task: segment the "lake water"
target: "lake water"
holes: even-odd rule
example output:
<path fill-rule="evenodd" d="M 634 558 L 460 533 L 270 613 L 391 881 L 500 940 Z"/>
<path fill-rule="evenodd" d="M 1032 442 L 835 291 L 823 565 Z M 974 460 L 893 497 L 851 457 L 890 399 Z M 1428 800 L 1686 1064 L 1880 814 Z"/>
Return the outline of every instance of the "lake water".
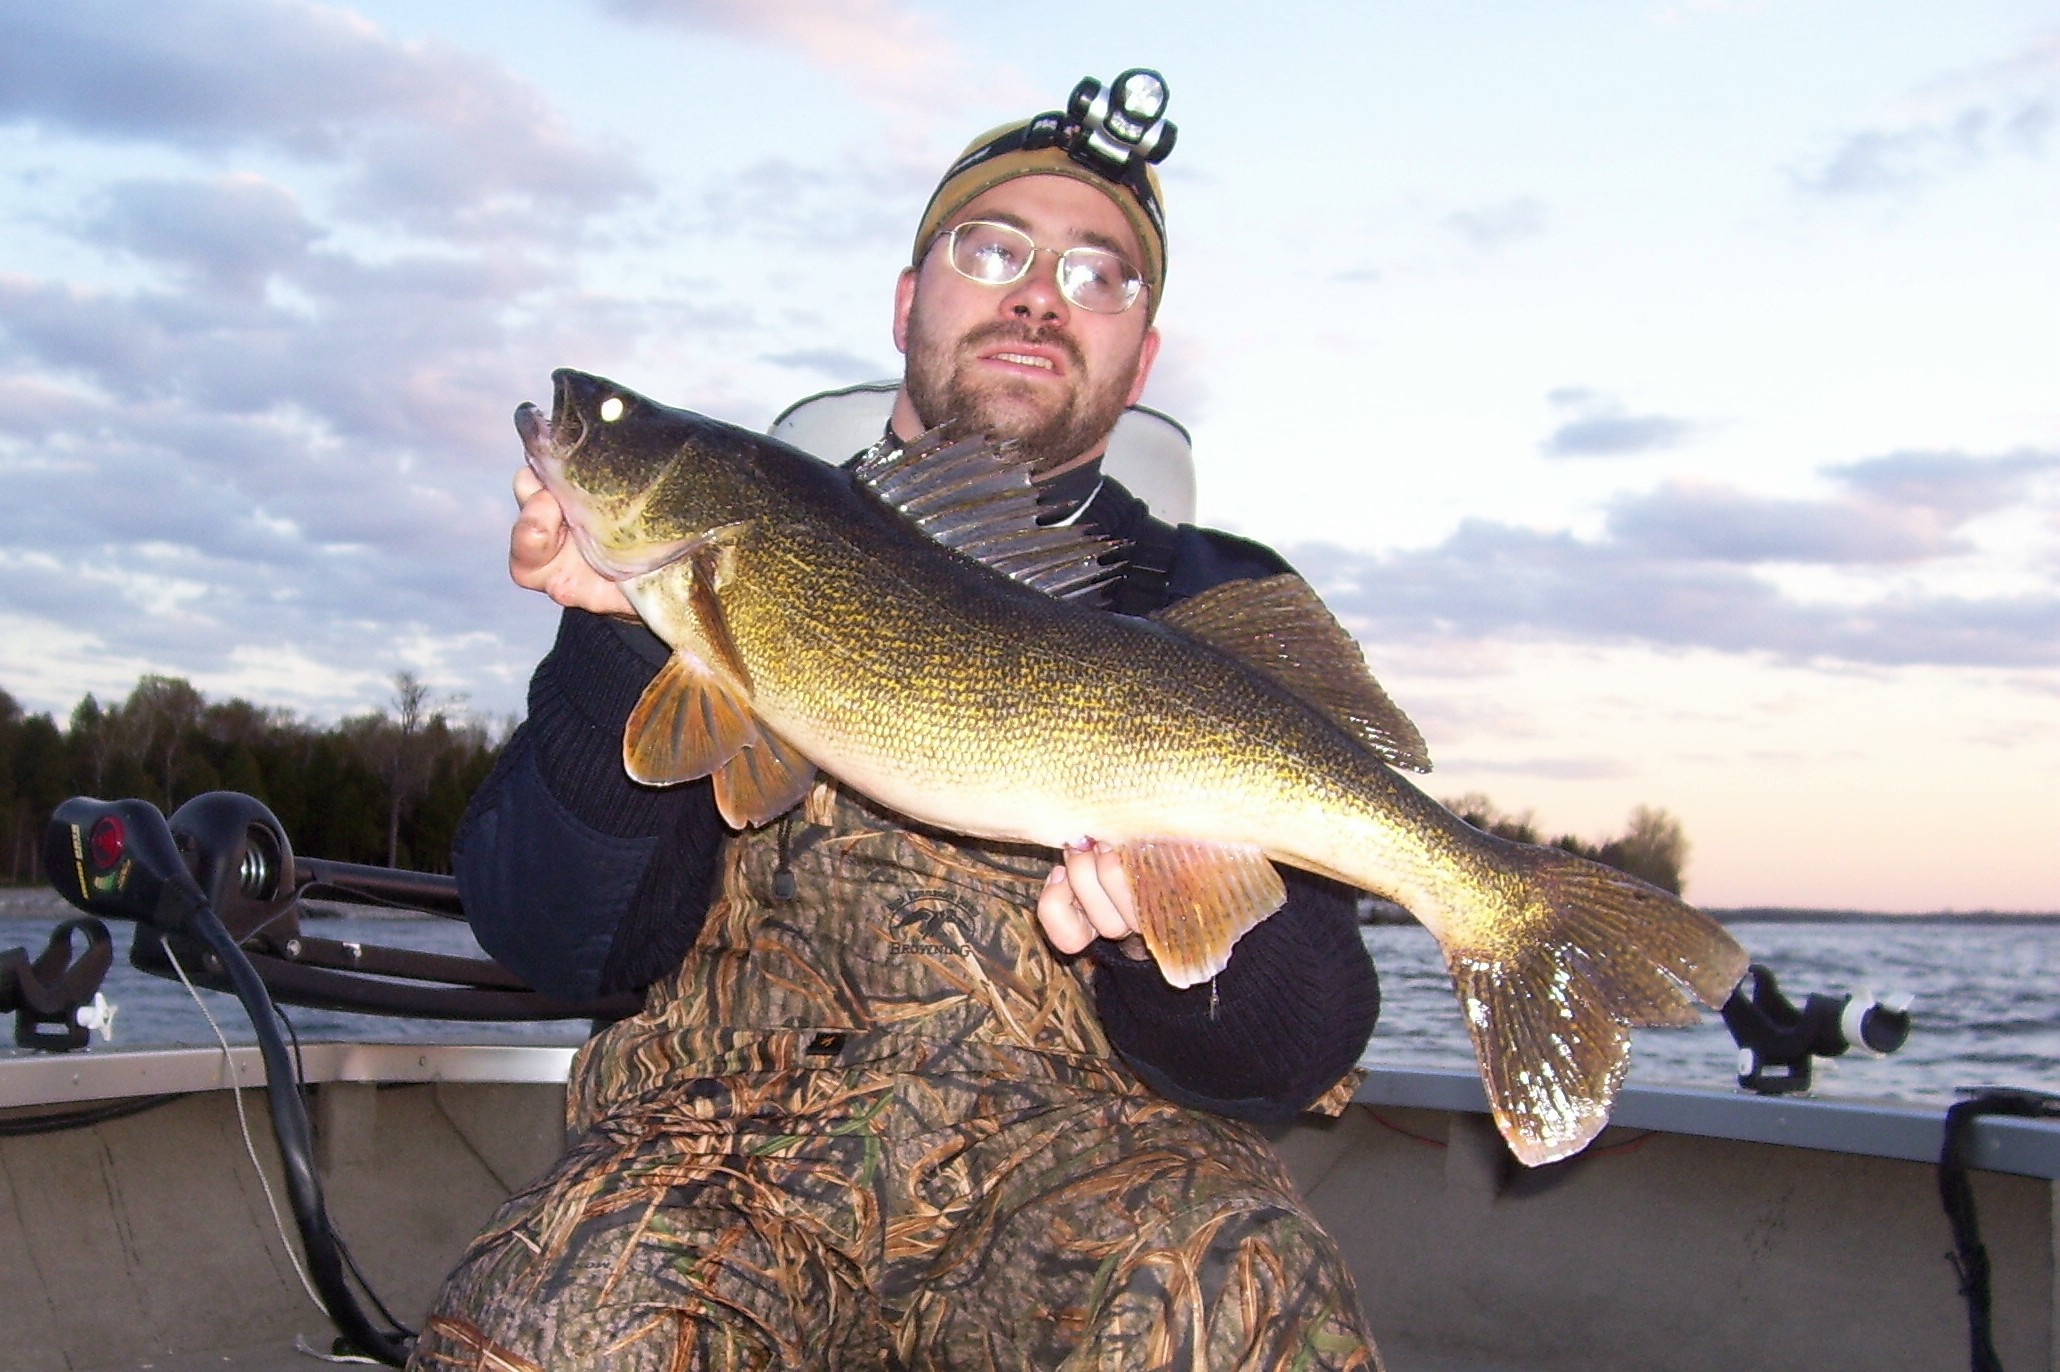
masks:
<path fill-rule="evenodd" d="M 1940 918 L 1827 922 L 1736 922 L 1729 926 L 1754 960 L 1774 970 L 1784 994 L 1799 1005 L 1808 992 L 1841 994 L 1858 989 L 1913 994 L 1911 1034 L 1901 1050 L 1880 1059 L 1851 1053 L 1813 1065 L 1813 1094 L 1822 1097 L 1877 1098 L 1946 1106 L 1960 1087 L 2002 1085 L 2060 1092 L 2060 920 L 1981 921 Z M 1414 925 L 1371 927 L 1365 935 L 1381 972 L 1384 1000 L 1380 1022 L 1365 1061 L 1368 1065 L 1473 1067 L 1449 979 L 1428 932 Z M 1720 1087 L 1735 1085 L 1738 1050 L 1720 1019 L 1712 1013 L 1695 1027 L 1636 1031 L 1629 1080 L 1638 1084 Z"/>
<path fill-rule="evenodd" d="M 1815 1095 L 1949 1104 L 1960 1086 L 2006 1085 L 2060 1092 L 2060 920 L 1912 919 L 1839 922 L 1738 922 L 1731 927 L 1755 960 L 1772 967 L 1790 998 L 1868 988 L 1914 994 L 1914 1026 L 1906 1047 L 1888 1058 L 1841 1057 L 1816 1064 Z M 1364 1063 L 1370 1066 L 1473 1067 L 1448 977 L 1429 934 L 1416 925 L 1366 928 L 1365 939 L 1380 969 L 1384 1009 Z M 117 1007 L 112 1048 L 164 1044 L 213 1044 L 213 1033 L 183 987 L 127 966 L 128 926 L 111 921 L 119 952 L 103 991 Z M 1735 1082 L 1737 1050 L 1716 1015 L 1691 1028 L 1637 1032 L 1629 1080 L 1636 1084 L 1726 1087 Z M 302 1039 L 363 1038 L 457 1041 L 489 1036 L 496 1041 L 579 1042 L 585 1022 L 481 1026 L 291 1009 L 287 1012 Z M 309 934 L 470 955 L 479 952 L 464 925 L 441 918 L 351 914 L 307 923 Z M 35 957 L 56 922 L 76 912 L 47 891 L 0 890 L 0 948 L 23 946 Z M 226 994 L 199 993 L 233 1042 L 252 1038 L 239 1004 Z"/>

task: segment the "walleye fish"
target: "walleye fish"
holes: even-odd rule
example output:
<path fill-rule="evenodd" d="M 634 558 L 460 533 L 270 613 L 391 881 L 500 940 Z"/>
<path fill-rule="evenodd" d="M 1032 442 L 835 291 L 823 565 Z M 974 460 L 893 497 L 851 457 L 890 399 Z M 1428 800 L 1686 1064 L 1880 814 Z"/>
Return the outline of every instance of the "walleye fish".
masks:
<path fill-rule="evenodd" d="M 1533 1166 L 1577 1151 L 1602 1128 L 1628 1062 L 1629 1026 L 1688 1024 L 1725 999 L 1745 970 L 1746 954 L 1715 921 L 1648 884 L 1557 849 L 1512 843 L 1467 826 L 1393 770 L 1429 768 L 1419 734 L 1369 675 L 1357 645 L 1296 576 L 1228 583 L 1139 620 L 1073 602 L 1103 579 L 1108 544 L 1074 530 L 1039 527 L 1029 475 L 984 443 L 930 436 L 899 451 L 875 450 L 848 474 L 764 436 L 652 401 L 594 375 L 558 370 L 552 417 L 527 404 L 515 414 L 530 465 L 561 503 L 580 550 L 675 651 L 631 714 L 623 749 L 630 775 L 658 785 L 711 776 L 721 813 L 735 828 L 764 823 L 801 801 L 819 769 L 912 819 L 959 834 L 1057 847 L 1089 836 L 1114 846 L 1133 885 L 1144 941 L 1170 983 L 1191 986 L 1218 973 L 1237 938 L 1284 902 L 1278 861 L 1397 901 L 1437 936 L 1454 981 L 1496 1122 L 1518 1158 Z"/>

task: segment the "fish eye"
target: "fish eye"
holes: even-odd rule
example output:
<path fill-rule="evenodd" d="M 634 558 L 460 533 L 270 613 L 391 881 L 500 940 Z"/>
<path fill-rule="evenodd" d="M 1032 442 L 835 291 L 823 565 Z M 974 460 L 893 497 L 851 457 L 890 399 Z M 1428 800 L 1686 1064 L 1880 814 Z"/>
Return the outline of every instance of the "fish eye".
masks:
<path fill-rule="evenodd" d="M 612 396 L 603 401 L 599 409 L 599 416 L 603 422 L 611 423 L 620 419 L 625 409 L 625 404 L 620 396 Z"/>

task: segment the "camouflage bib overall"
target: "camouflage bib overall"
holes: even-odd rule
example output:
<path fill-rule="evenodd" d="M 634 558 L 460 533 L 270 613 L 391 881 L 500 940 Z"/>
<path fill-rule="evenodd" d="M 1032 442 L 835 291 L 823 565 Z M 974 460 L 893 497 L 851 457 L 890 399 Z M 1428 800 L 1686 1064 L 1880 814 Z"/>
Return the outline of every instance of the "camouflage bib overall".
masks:
<path fill-rule="evenodd" d="M 1348 1272 L 1261 1138 L 1246 1125 L 1176 1106 L 1148 1092 L 1111 1052 L 1093 1013 L 1086 971 L 1052 955 L 1034 918 L 1049 855 L 945 843 L 820 787 L 808 809 L 733 841 L 707 926 L 672 981 L 654 986 L 643 1012 L 591 1040 L 575 1064 L 567 1113 L 575 1141 L 552 1174 L 510 1200 L 470 1250 L 438 1301 L 411 1366 L 428 1369 L 1193 1369 L 1378 1368 Z"/>

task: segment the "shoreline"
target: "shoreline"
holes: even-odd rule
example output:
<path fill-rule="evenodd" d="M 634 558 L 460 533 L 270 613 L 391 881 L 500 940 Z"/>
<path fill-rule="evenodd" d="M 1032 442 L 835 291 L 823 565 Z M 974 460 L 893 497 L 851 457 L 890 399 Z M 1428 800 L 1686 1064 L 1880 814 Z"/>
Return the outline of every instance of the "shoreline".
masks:
<path fill-rule="evenodd" d="M 1814 924 L 1909 923 L 1972 924 L 2036 924 L 2060 922 L 2060 910 L 2039 911 L 1951 910 L 1904 913 L 1809 907 L 1697 907 L 1724 924 L 1810 923 Z M 80 913 L 48 886 L 0 885 L 0 920 L 61 917 Z M 422 912 L 325 899 L 317 899 L 305 912 L 315 920 L 347 913 L 354 917 L 449 918 Z M 1408 924 L 1416 921 L 1399 907 L 1369 898 L 1360 903 L 1361 924 Z"/>
<path fill-rule="evenodd" d="M 2060 922 L 2060 911 L 2003 911 L 1991 910 L 1957 911 L 1949 910 L 1912 913 L 1875 912 L 1799 907 L 1745 907 L 1733 908 L 1697 907 L 1723 923 L 1905 923 L 1916 922 L 2004 924 Z"/>
<path fill-rule="evenodd" d="M 1880 912 L 1810 907 L 1697 907 L 1704 913 L 1726 925 L 1743 924 L 1994 924 L 2022 925 L 2060 923 L 2060 910 L 2047 911 L 1947 910 L 1910 913 Z M 1405 924 L 1416 922 L 1401 907 L 1368 897 L 1360 902 L 1360 923 L 1370 925 Z"/>

